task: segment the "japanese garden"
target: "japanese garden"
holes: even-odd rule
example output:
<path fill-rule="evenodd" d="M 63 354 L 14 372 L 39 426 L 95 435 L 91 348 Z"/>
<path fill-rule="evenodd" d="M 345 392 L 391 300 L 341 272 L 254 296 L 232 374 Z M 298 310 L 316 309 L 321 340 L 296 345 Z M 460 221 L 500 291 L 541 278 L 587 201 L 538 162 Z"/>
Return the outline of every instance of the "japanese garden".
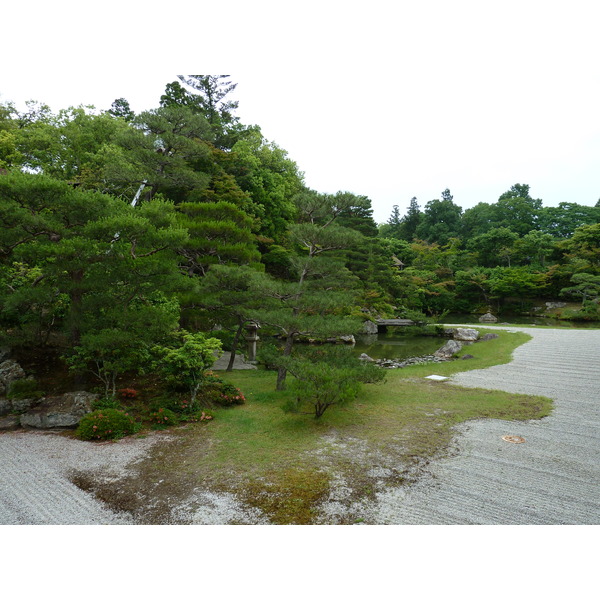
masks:
<path fill-rule="evenodd" d="M 169 83 L 154 109 L 135 114 L 124 97 L 116 99 L 108 111 L 88 106 L 67 107 L 55 113 L 41 101 L 31 101 L 23 111 L 8 101 L 0 106 L 0 431 L 57 427 L 61 435 L 93 445 L 111 440 L 166 437 L 152 446 L 148 459 L 118 485 L 78 473 L 72 483 L 141 523 L 179 522 L 170 509 L 197 488 L 233 495 L 271 523 L 360 522 L 359 503 L 376 492 L 370 468 L 375 463 L 385 470 L 387 487 L 413 483 L 429 462 L 450 449 L 454 426 L 472 419 L 536 420 L 552 413 L 552 401 L 541 396 L 447 386 L 426 379 L 433 371 L 441 377 L 509 362 L 513 351 L 530 338 L 525 332 L 511 333 L 479 322 L 488 313 L 494 322 L 597 328 L 600 324 L 600 202 L 588 207 L 568 197 L 557 206 L 547 206 L 526 183 L 507 182 L 507 191 L 463 211 L 448 188 L 437 198 L 398 199 L 385 223 L 374 222 L 371 200 L 359 190 L 324 193 L 306 186 L 302 169 L 276 142 L 265 139 L 258 124 L 243 124 L 236 115 L 235 83 L 226 75 L 189 75 Z M 463 323 L 495 334 L 433 362 L 432 354 L 452 336 L 443 323 Z M 421 357 L 387 369 L 364 348 L 387 341 L 407 346 L 403 359 Z M 345 512 L 329 521 L 319 508 L 340 478 L 350 483 Z M 383 334 L 386 319 L 408 324 Z M 248 331 L 253 332 L 257 356 L 248 356 Z M 411 348 L 418 340 L 427 340 L 429 350 Z M 70 402 L 65 422 L 55 416 Z M 220 357 L 226 358 L 221 371 L 213 367 Z M 158 491 L 148 482 L 165 480 Z"/>

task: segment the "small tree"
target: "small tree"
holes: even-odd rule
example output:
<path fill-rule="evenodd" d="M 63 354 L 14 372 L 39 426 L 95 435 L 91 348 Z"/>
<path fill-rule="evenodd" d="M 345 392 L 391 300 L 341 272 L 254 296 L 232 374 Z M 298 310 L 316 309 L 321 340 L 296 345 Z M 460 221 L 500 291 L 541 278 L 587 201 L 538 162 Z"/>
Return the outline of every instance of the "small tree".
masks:
<path fill-rule="evenodd" d="M 334 349 L 309 351 L 303 358 L 286 359 L 286 369 L 297 379 L 294 383 L 294 389 L 297 393 L 296 405 L 288 408 L 298 409 L 302 404 L 308 404 L 312 407 L 311 412 L 316 418 L 320 418 L 329 407 L 346 403 L 356 398 L 364 383 L 374 383 L 382 381 L 385 377 L 385 372 L 380 368 L 369 363 L 363 363 L 351 355 L 348 350 L 341 348 Z"/>
<path fill-rule="evenodd" d="M 577 273 L 572 276 L 571 281 L 575 285 L 561 289 L 561 295 L 578 296 L 582 298 L 582 303 L 585 304 L 590 299 L 594 300 L 600 297 L 600 276 L 587 273 Z"/>
<path fill-rule="evenodd" d="M 192 407 L 196 404 L 197 393 L 205 378 L 205 372 L 212 366 L 221 350 L 221 342 L 214 338 L 207 338 L 203 333 L 183 333 L 183 345 L 175 348 L 159 348 L 157 352 L 161 355 L 158 367 L 165 375 L 168 382 L 175 384 L 183 384 L 187 386 L 190 392 Z"/>
<path fill-rule="evenodd" d="M 89 371 L 105 385 L 105 398 L 116 397 L 116 381 L 118 376 L 128 371 L 142 370 L 144 365 L 147 365 L 151 357 L 147 346 L 132 339 L 130 330 L 106 329 L 82 336 L 80 344 L 73 349 L 73 354 L 65 359 L 71 369 L 78 372 Z"/>

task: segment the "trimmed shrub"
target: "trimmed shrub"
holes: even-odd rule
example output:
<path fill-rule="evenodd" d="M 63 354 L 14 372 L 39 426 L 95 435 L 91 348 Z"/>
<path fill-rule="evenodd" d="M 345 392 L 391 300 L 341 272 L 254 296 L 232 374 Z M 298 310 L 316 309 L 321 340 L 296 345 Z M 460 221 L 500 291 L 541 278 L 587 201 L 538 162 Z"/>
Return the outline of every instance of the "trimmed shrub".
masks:
<path fill-rule="evenodd" d="M 118 395 L 121 400 L 134 400 L 137 398 L 138 394 L 137 390 L 136 390 L 132 388 L 124 388 L 117 391 Z"/>
<path fill-rule="evenodd" d="M 83 440 L 105 440 L 121 438 L 134 433 L 139 430 L 139 426 L 129 414 L 123 411 L 109 408 L 94 411 L 86 415 L 82 418 L 76 431 L 76 435 Z"/>
<path fill-rule="evenodd" d="M 245 403 L 246 399 L 243 394 L 238 388 L 231 384 L 226 382 L 211 382 L 202 386 L 199 391 L 199 397 L 201 402 L 209 406 L 216 405 L 226 407 L 237 405 L 241 405 Z"/>
<path fill-rule="evenodd" d="M 164 428 L 173 426 L 179 424 L 180 420 L 177 414 L 171 410 L 164 408 L 160 408 L 156 411 L 151 413 L 149 417 L 150 420 L 153 424 L 154 428 Z"/>

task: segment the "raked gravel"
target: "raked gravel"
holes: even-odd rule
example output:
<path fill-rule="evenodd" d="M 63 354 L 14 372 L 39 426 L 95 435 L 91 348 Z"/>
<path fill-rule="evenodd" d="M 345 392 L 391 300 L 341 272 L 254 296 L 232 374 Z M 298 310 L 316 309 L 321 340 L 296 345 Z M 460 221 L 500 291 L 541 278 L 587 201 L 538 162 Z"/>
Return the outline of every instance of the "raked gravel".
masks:
<path fill-rule="evenodd" d="M 512 362 L 481 370 L 468 371 L 454 375 L 448 384 L 546 396 L 554 399 L 554 410 L 550 416 L 539 420 L 526 421 L 476 420 L 457 428 L 459 452 L 453 457 L 435 461 L 430 473 L 412 487 L 381 492 L 367 522 L 382 524 L 512 524 L 600 524 L 600 330 L 543 329 L 512 327 L 502 327 L 510 331 L 523 331 L 533 336 L 532 340 L 516 349 Z M 501 439 L 505 435 L 522 436 L 526 442 L 514 445 Z"/>
<path fill-rule="evenodd" d="M 114 442 L 93 444 L 65 437 L 55 433 L 28 431 L 17 431 L 0 434 L 0 524 L 64 525 L 131 524 L 131 520 L 126 514 L 110 511 L 90 494 L 81 490 L 70 481 L 70 474 L 76 471 L 92 472 L 107 480 L 120 478 L 127 474 L 127 468 L 144 458 L 153 445 L 168 438 L 167 434 L 157 432 L 145 438 L 128 438 Z"/>
<path fill-rule="evenodd" d="M 458 374 L 438 385 L 458 385 L 548 396 L 555 400 L 553 415 L 537 421 L 513 422 L 494 420 L 474 421 L 457 428 L 457 452 L 453 457 L 434 461 L 429 473 L 412 486 L 392 489 L 379 493 L 374 501 L 363 506 L 364 524 L 600 524 L 600 330 L 546 329 L 503 327 L 507 330 L 528 332 L 534 339 L 516 349 L 512 363 Z M 125 515 L 115 513 L 70 482 L 69 475 L 74 471 L 94 472 L 99 477 L 117 479 L 127 473 L 127 468 L 144 458 L 153 445 L 168 438 L 168 434 L 156 433 L 144 439 L 130 438 L 114 443 L 92 444 L 45 432 L 20 431 L 0 434 L 0 524 L 128 524 L 133 522 Z M 204 493 L 194 497 L 178 508 L 192 517 L 191 523 L 222 524 L 230 522 L 262 523 L 264 518 L 240 506 L 234 497 Z M 522 436 L 526 443 L 512 444 L 501 440 L 504 435 Z"/>

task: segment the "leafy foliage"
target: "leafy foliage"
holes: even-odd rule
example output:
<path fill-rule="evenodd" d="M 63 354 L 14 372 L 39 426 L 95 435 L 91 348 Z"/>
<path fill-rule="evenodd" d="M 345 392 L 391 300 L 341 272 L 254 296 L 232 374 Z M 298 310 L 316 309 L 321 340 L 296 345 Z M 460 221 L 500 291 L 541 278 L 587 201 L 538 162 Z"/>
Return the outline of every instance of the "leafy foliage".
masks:
<path fill-rule="evenodd" d="M 84 416 L 77 427 L 76 434 L 81 440 L 108 440 L 121 438 L 132 434 L 139 430 L 139 426 L 129 414 L 123 411 L 109 408 L 105 408 L 100 410 L 96 410 Z"/>
<path fill-rule="evenodd" d="M 380 382 L 385 379 L 385 371 L 369 363 L 361 362 L 344 349 L 335 348 L 330 350 L 322 349 L 305 352 L 303 356 L 292 358 L 282 358 L 288 369 L 295 379 L 293 390 L 297 397 L 295 403 L 286 406 L 287 410 L 298 410 L 306 404 L 310 405 L 315 418 L 320 418 L 329 407 L 346 403 L 356 398 L 363 384 Z"/>
<path fill-rule="evenodd" d="M 211 367 L 221 349 L 221 342 L 214 338 L 209 338 L 201 333 L 182 333 L 182 344 L 174 348 L 166 347 L 160 347 L 155 350 L 160 355 L 158 367 L 172 385 L 183 385 L 187 387 L 190 393 L 191 405 L 195 406 L 198 391 L 205 378 L 207 369 Z"/>

